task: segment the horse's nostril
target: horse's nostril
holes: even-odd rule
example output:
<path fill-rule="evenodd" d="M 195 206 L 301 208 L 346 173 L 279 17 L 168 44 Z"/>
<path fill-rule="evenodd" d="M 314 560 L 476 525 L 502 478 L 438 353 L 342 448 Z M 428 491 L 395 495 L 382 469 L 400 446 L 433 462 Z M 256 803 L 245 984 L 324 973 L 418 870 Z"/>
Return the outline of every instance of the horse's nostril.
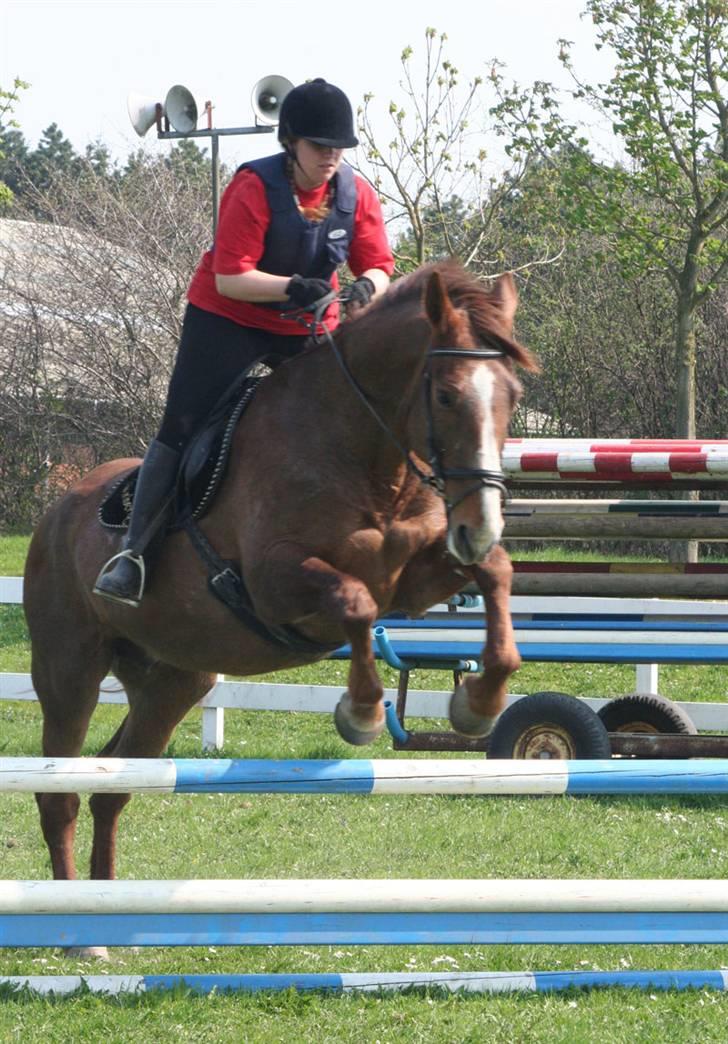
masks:
<path fill-rule="evenodd" d="M 464 557 L 471 555 L 472 551 L 467 525 L 461 524 L 457 530 L 457 543 Z"/>

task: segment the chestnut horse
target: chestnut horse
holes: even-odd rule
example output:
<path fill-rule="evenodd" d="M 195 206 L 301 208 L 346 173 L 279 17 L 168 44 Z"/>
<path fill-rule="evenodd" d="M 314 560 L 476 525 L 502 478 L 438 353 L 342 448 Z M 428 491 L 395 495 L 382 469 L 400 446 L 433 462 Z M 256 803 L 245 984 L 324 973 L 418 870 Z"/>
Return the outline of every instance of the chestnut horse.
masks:
<path fill-rule="evenodd" d="M 250 629 L 209 592 L 205 567 L 184 531 L 167 534 L 141 607 L 118 606 L 91 594 L 100 567 L 118 548 L 119 536 L 101 527 L 96 515 L 104 495 L 137 461 L 125 459 L 104 464 L 77 482 L 41 521 L 32 539 L 25 575 L 25 608 L 32 641 L 32 678 L 44 715 L 42 748 L 45 756 L 78 756 L 106 673 L 111 669 L 127 690 L 129 713 L 100 756 L 158 757 L 179 721 L 213 686 L 217 672 L 247 676 L 312 662 L 346 642 L 352 647 L 348 687 L 336 711 L 337 729 L 351 743 L 371 742 L 383 729 L 382 689 L 372 652 L 371 627 L 380 615 L 394 609 L 417 615 L 474 580 L 484 595 L 488 624 L 482 675 L 470 677 L 452 698 L 453 727 L 469 735 L 486 735 L 504 705 L 507 679 L 520 664 L 509 613 L 511 562 L 498 544 L 502 532 L 500 453 L 520 390 L 513 364 L 535 370 L 534 358 L 511 337 L 517 295 L 511 277 L 501 277 L 490 291 L 456 264 L 430 265 L 402 280 L 323 343 L 313 345 L 265 378 L 235 434 L 228 472 L 215 501 L 198 528 L 223 559 L 236 561 L 258 619 L 275 633 L 265 636 Z M 72 794 L 38 794 L 40 816 L 56 879 L 74 878 L 73 838 L 80 798 Z M 117 822 L 130 795 L 96 794 L 90 800 L 94 823 L 91 877 L 113 878 Z M 298 636 L 292 645 L 280 639 L 281 631 Z"/>

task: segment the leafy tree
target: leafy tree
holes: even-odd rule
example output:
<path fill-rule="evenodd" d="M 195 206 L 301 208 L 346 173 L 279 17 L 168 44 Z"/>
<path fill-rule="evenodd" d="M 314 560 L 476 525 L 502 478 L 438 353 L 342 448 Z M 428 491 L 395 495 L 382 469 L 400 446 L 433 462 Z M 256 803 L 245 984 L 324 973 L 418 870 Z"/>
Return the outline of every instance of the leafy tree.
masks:
<path fill-rule="evenodd" d="M 11 90 L 6 90 L 0 87 L 0 213 L 8 209 L 12 204 L 14 193 L 6 178 L 7 156 L 8 152 L 17 141 L 14 142 L 13 136 L 22 140 L 22 136 L 12 128 L 17 128 L 17 123 L 12 117 L 14 107 L 19 99 L 20 91 L 28 88 L 28 84 L 16 76 Z"/>
<path fill-rule="evenodd" d="M 11 126 L 6 127 L 0 127 L 0 185 L 8 189 L 10 194 L 6 199 L 8 207 L 12 202 L 13 198 L 22 191 L 22 172 L 25 168 L 29 152 L 27 144 L 21 131 Z"/>
<path fill-rule="evenodd" d="M 209 187 L 211 176 L 211 161 L 207 154 L 207 149 L 200 148 L 191 138 L 184 138 L 176 141 L 170 152 L 166 162 L 170 170 L 177 176 L 188 182 L 195 182 L 202 186 Z"/>
<path fill-rule="evenodd" d="M 49 125 L 43 132 L 37 148 L 28 156 L 26 170 L 29 180 L 38 188 L 43 189 L 47 187 L 55 174 L 72 175 L 78 168 L 78 157 L 71 142 L 63 134 L 55 122 Z"/>
<path fill-rule="evenodd" d="M 453 254 L 472 251 L 477 246 L 478 234 L 463 236 L 463 226 L 456 221 L 460 207 L 451 204 L 459 189 L 463 195 L 480 194 L 471 185 L 479 181 L 484 153 L 467 156 L 467 121 L 482 80 L 475 78 L 461 91 L 459 87 L 459 71 L 444 54 L 446 36 L 429 27 L 425 34 L 425 54 L 421 82 L 416 82 L 417 72 L 413 67 L 413 49 L 408 46 L 401 53 L 403 101 L 389 101 L 388 108 L 393 134 L 386 146 L 378 141 L 372 126 L 373 94 L 367 94 L 358 114 L 366 172 L 383 201 L 391 206 L 394 222 L 404 223 L 406 229 L 400 239 L 398 266 L 402 271 L 415 267 L 430 257 L 431 241 L 436 238 L 435 252 Z"/>
<path fill-rule="evenodd" d="M 116 165 L 111 156 L 110 150 L 102 141 L 98 139 L 86 146 L 84 157 L 85 165 L 91 169 L 95 175 L 104 178 L 111 178 L 117 176 Z"/>
<path fill-rule="evenodd" d="M 572 226 L 606 234 L 625 274 L 634 278 L 658 271 L 669 283 L 674 303 L 674 335 L 677 396 L 673 433 L 684 438 L 696 436 L 696 368 L 698 315 L 728 272 L 728 101 L 728 5 L 722 0 L 588 0 L 587 7 L 597 30 L 597 47 L 611 47 L 618 62 L 609 82 L 590 86 L 579 79 L 571 63 L 569 43 L 561 40 L 561 59 L 574 76 L 574 97 L 584 99 L 610 119 L 613 130 L 624 146 L 626 162 L 614 166 L 597 161 L 587 150 L 585 139 L 561 118 L 558 103 L 550 84 L 538 83 L 526 91 L 505 88 L 499 71 L 493 73 L 501 101 L 494 111 L 515 155 L 548 155 L 564 144 L 571 145 L 570 164 L 565 168 L 561 188 L 562 210 Z"/>
<path fill-rule="evenodd" d="M 389 101 L 388 109 L 393 132 L 388 143 L 378 141 L 371 119 L 375 96 L 368 93 L 358 113 L 363 154 L 360 172 L 369 178 L 391 215 L 398 272 L 405 272 L 429 260 L 451 256 L 487 277 L 502 271 L 506 250 L 497 216 L 505 201 L 516 191 L 528 165 L 529 158 L 516 157 L 505 175 L 490 162 L 482 141 L 489 128 L 482 125 L 481 77 L 476 77 L 463 86 L 459 71 L 445 54 L 446 35 L 430 28 L 426 29 L 424 59 L 416 63 L 413 49 L 407 46 L 401 54 L 403 74 L 401 99 Z"/>

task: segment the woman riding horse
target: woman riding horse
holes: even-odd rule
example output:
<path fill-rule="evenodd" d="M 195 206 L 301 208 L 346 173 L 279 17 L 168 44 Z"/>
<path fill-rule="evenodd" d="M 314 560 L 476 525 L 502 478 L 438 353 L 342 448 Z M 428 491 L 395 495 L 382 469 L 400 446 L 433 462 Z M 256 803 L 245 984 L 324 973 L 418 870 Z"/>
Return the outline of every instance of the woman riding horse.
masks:
<path fill-rule="evenodd" d="M 138 462 L 130 459 L 106 462 L 78 480 L 38 523 L 27 556 L 23 600 L 32 644 L 32 680 L 43 711 L 43 756 L 78 757 L 105 678 L 111 670 L 126 692 L 129 712 L 101 752 L 102 757 L 160 757 L 178 724 L 212 687 L 218 674 L 250 677 L 321 660 L 329 651 L 347 644 L 351 655 L 347 684 L 334 716 L 339 735 L 354 745 L 372 742 L 384 728 L 383 690 L 372 648 L 372 628 L 380 616 L 397 612 L 416 617 L 473 581 L 484 596 L 487 622 L 481 674 L 470 674 L 452 696 L 449 717 L 455 729 L 469 736 L 486 736 L 505 705 L 508 679 L 520 663 L 509 610 L 511 564 L 499 542 L 503 530 L 501 452 L 520 389 L 515 366 L 534 370 L 535 359 L 512 337 L 517 298 L 514 280 L 504 275 L 489 288 L 455 264 L 439 263 L 406 276 L 352 321 L 280 366 L 262 384 L 233 435 L 227 472 L 198 531 L 243 583 L 256 626 L 246 624 L 215 596 L 209 573 L 187 531 L 170 532 L 159 552 L 154 581 L 137 610 L 92 595 L 93 582 L 118 539 L 97 521 L 101 503 Z M 37 794 L 43 830 L 56 879 L 74 878 L 73 840 L 80 799 L 76 793 Z M 113 877 L 118 818 L 130 795 L 97 793 L 89 801 L 94 820 L 91 873 L 97 879 Z"/>
<path fill-rule="evenodd" d="M 103 566 L 94 586 L 94 594 L 137 608 L 143 595 L 148 564 L 142 558 L 165 519 L 164 505 L 174 484 L 181 453 L 217 401 L 242 372 L 264 357 L 271 366 L 302 351 L 310 328 L 285 313 L 294 309 L 310 313 L 321 299 L 338 287 L 337 268 L 347 261 L 356 279 L 348 292 L 349 306 L 362 307 L 387 287 L 394 265 L 376 192 L 342 160 L 343 149 L 356 146 L 351 105 L 343 92 L 321 78 L 292 89 L 282 103 L 278 136 L 284 152 L 241 165 L 223 195 L 215 244 L 203 257 L 191 283 L 179 347 L 169 387 L 165 411 L 158 435 L 150 444 L 138 477 L 130 522 L 123 549 Z M 338 304 L 332 303 L 323 315 L 329 330 L 338 324 Z"/>

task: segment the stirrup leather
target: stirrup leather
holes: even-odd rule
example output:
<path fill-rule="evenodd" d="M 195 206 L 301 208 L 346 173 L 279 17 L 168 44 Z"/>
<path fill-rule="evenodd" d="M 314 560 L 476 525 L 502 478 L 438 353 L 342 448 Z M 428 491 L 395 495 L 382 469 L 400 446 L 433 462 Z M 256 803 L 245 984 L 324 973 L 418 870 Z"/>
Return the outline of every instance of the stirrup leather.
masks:
<path fill-rule="evenodd" d="M 138 606 L 143 596 L 146 579 L 146 568 L 143 556 L 136 553 L 131 549 L 125 549 L 111 557 L 102 567 L 94 585 L 94 592 L 104 597 L 127 604 Z M 139 571 L 140 581 L 136 595 L 129 598 L 115 597 L 98 588 L 99 582 L 111 569 L 116 561 L 126 558 L 136 565 Z"/>

